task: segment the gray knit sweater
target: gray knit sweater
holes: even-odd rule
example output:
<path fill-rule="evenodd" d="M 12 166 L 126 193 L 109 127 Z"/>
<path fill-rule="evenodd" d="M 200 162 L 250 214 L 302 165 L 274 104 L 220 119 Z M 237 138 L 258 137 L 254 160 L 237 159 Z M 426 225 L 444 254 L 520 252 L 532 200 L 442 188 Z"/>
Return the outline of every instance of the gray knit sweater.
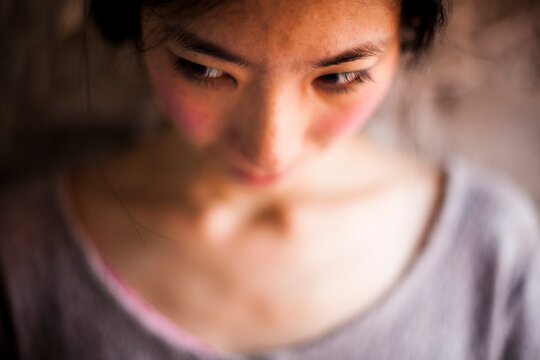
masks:
<path fill-rule="evenodd" d="M 81 232 L 71 219 L 62 198 L 57 177 L 46 178 L 12 188 L 0 196 L 0 359 L 130 359 L 270 359 L 346 360 L 361 359 L 390 360 L 483 359 L 540 360 L 540 234 L 537 218 L 532 206 L 519 190 L 502 180 L 481 174 L 457 161 L 446 167 L 447 178 L 442 205 L 430 233 L 426 247 L 406 274 L 387 296 L 365 313 L 359 314 L 325 335 L 297 345 L 246 356 L 216 354 L 204 347 L 137 300 L 81 240 Z"/>

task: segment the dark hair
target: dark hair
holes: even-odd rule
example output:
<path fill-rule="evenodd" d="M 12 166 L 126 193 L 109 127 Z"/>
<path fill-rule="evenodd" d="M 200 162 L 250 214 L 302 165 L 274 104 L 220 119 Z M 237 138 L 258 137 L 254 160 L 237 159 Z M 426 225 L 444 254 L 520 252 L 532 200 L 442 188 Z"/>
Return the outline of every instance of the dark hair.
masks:
<path fill-rule="evenodd" d="M 131 40 L 136 43 L 140 40 L 141 32 L 141 16 L 143 8 L 158 7 L 176 3 L 185 16 L 192 16 L 203 13 L 218 5 L 223 4 L 224 0 L 142 0 L 90 0 L 90 14 L 98 26 L 105 38 L 114 43 L 118 44 L 126 40 Z M 411 52 L 416 58 L 430 48 L 433 42 L 435 34 L 442 28 L 446 21 L 446 8 L 442 0 L 399 0 L 401 7 L 401 29 L 402 33 L 401 46 L 402 50 Z"/>

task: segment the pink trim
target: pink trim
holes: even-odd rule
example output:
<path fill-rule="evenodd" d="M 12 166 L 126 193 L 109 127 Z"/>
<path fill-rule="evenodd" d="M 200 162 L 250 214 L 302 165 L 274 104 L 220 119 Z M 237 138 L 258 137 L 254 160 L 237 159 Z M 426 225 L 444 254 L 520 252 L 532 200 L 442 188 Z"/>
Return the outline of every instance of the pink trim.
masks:
<path fill-rule="evenodd" d="M 219 354 L 217 350 L 212 347 L 171 321 L 155 309 L 124 281 L 121 277 L 100 255 L 91 242 L 89 236 L 78 219 L 69 193 L 68 186 L 61 175 L 58 179 L 59 198 L 63 214 L 70 228 L 76 244 L 81 251 L 92 272 L 124 309 L 148 330 L 152 332 L 179 349 L 188 350 L 206 355 L 215 356 Z"/>
<path fill-rule="evenodd" d="M 210 355 L 217 355 L 216 351 L 179 326 L 173 323 L 163 315 L 156 310 L 127 284 L 114 269 L 113 270 L 93 248 L 87 255 L 87 256 L 93 264 L 93 268 L 98 268 L 97 274 L 103 279 L 111 293 L 120 300 L 121 304 L 145 325 L 156 333 L 170 342 L 182 348 L 187 348 L 194 351 L 201 352 Z"/>

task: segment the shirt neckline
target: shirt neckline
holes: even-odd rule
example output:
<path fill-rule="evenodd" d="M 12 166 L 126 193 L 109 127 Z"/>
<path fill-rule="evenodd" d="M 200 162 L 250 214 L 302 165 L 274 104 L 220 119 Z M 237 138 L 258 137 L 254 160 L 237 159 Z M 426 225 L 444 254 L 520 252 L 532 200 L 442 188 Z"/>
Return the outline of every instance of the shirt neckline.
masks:
<path fill-rule="evenodd" d="M 417 278 L 430 273 L 430 269 L 435 268 L 440 258 L 451 245 L 452 233 L 447 231 L 454 228 L 459 219 L 459 210 L 462 206 L 464 186 L 463 186 L 466 169 L 465 165 L 458 157 L 451 157 L 442 162 L 441 169 L 444 181 L 441 187 L 439 204 L 436 209 L 425 235 L 427 239 L 422 248 L 411 261 L 408 267 L 396 283 L 378 301 L 368 308 L 353 316 L 346 322 L 319 336 L 293 345 L 247 354 L 246 358 L 274 359 L 285 353 L 291 355 L 298 354 L 315 347 L 322 349 L 325 344 L 347 333 L 354 327 L 368 322 L 393 304 L 400 302 L 402 298 L 408 294 L 407 289 L 411 287 Z"/>
<path fill-rule="evenodd" d="M 382 311 L 403 294 L 413 281 L 436 263 L 436 254 L 443 252 L 451 236 L 447 232 L 457 220 L 456 216 L 459 211 L 451 211 L 460 207 L 461 198 L 460 194 L 463 171 L 463 164 L 452 158 L 442 163 L 441 169 L 443 177 L 439 200 L 426 232 L 424 244 L 395 284 L 373 305 L 353 316 L 349 320 L 321 335 L 295 344 L 241 355 L 225 354 L 213 348 L 172 322 L 146 302 L 118 276 L 93 247 L 82 225 L 77 218 L 63 174 L 56 179 L 57 198 L 71 238 L 88 271 L 114 301 L 118 303 L 126 316 L 133 318 L 149 332 L 181 351 L 187 351 L 204 358 L 229 358 L 233 359 L 256 358 L 272 358 L 279 353 L 297 353 L 322 344 L 347 332 L 353 326 L 367 321 L 377 313 Z"/>
<path fill-rule="evenodd" d="M 97 282 L 107 295 L 115 301 L 126 316 L 136 320 L 144 329 L 181 351 L 187 351 L 208 358 L 214 358 L 218 355 L 218 351 L 168 319 L 148 303 L 134 290 L 126 283 L 112 267 L 108 265 L 92 244 L 89 237 L 76 215 L 76 211 L 69 191 L 66 178 L 68 174 L 64 173 L 56 178 L 56 191 L 61 213 L 68 228 L 70 238 L 87 271 L 91 274 L 92 279 Z"/>

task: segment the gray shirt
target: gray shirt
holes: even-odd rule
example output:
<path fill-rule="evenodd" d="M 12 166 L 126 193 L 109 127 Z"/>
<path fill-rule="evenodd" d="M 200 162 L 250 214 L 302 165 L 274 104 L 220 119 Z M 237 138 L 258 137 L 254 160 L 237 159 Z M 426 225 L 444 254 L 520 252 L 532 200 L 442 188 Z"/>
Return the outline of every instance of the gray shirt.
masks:
<path fill-rule="evenodd" d="M 374 306 L 324 335 L 297 345 L 246 356 L 218 355 L 170 324 L 151 309 L 145 309 L 92 253 L 80 238 L 81 234 L 61 199 L 58 177 L 43 178 L 6 191 L 0 198 L 0 357 L 27 359 L 153 359 L 303 359 L 316 360 L 340 359 L 412 360 L 457 359 L 540 359 L 540 234 L 537 217 L 528 199 L 516 188 L 503 180 L 477 172 L 460 162 L 451 162 L 446 168 L 444 198 L 424 249 L 397 285 Z"/>

